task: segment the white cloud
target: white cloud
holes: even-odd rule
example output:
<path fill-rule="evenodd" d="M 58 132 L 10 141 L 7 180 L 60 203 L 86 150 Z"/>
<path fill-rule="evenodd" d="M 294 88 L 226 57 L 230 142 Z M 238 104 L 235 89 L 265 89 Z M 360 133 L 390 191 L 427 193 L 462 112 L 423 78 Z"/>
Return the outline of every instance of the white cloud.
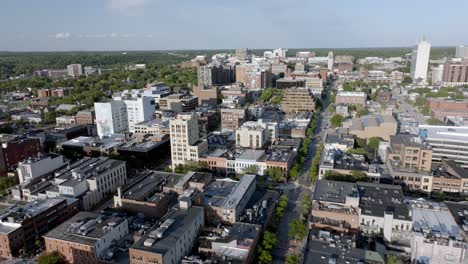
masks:
<path fill-rule="evenodd" d="M 106 34 L 85 34 L 85 36 L 84 34 L 85 38 L 107 38 L 108 35 Z"/>
<path fill-rule="evenodd" d="M 125 33 L 127 34 L 122 34 L 121 37 L 125 38 L 129 38 L 136 37 L 136 34 L 132 33 Z"/>
<path fill-rule="evenodd" d="M 55 38 L 58 39 L 67 39 L 72 35 L 68 32 L 61 32 L 56 34 L 55 33 Z"/>
<path fill-rule="evenodd" d="M 142 6 L 149 2 L 147 1 L 149 0 L 110 0 L 110 6 L 114 9 L 122 10 L 126 10 L 132 8 L 137 8 Z"/>
<path fill-rule="evenodd" d="M 116 33 L 111 33 L 110 32 L 109 37 L 113 38 L 118 37 L 118 34 Z"/>
<path fill-rule="evenodd" d="M 153 38 L 153 35 L 151 34 L 147 34 L 146 37 L 149 38 Z"/>

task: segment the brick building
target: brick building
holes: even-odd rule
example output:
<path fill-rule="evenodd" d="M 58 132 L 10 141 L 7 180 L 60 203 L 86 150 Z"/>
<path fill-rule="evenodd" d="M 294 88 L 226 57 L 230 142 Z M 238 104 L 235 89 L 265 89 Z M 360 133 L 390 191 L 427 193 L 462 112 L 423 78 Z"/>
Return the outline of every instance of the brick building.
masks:
<path fill-rule="evenodd" d="M 31 157 L 37 156 L 38 154 L 42 153 L 42 148 L 40 140 L 37 138 L 29 138 L 21 136 L 5 134 L 0 134 L 0 176 L 4 176 L 8 171 L 12 171 L 19 162 Z"/>
<path fill-rule="evenodd" d="M 56 97 L 65 97 L 69 95 L 70 89 L 68 88 L 46 88 L 44 89 L 38 89 L 37 92 L 39 98 Z"/>
<path fill-rule="evenodd" d="M 233 131 L 238 129 L 245 121 L 247 117 L 247 113 L 246 109 L 231 109 L 225 108 L 227 109 L 221 109 L 221 126 L 222 130 L 229 130 Z"/>
<path fill-rule="evenodd" d="M 83 125 L 89 124 L 94 126 L 96 117 L 95 115 L 95 111 L 93 110 L 89 111 L 79 111 L 75 116 L 75 120 L 76 124 Z"/>
<path fill-rule="evenodd" d="M 21 249 L 32 250 L 35 246 L 36 240 L 46 233 L 78 212 L 78 204 L 76 199 L 55 198 L 53 199 L 39 200 L 23 205 L 15 205 L 2 210 L 0 222 L 0 257 L 11 259 L 19 256 Z"/>
<path fill-rule="evenodd" d="M 84 263 L 89 264 L 108 263 L 104 261 L 108 259 L 108 251 L 111 246 L 125 238 L 128 233 L 128 223 L 126 219 L 121 217 L 100 215 L 88 212 L 80 212 L 69 220 L 49 232 L 44 236 L 46 252 L 50 253 L 54 251 L 60 252 L 66 259 L 69 263 Z"/>

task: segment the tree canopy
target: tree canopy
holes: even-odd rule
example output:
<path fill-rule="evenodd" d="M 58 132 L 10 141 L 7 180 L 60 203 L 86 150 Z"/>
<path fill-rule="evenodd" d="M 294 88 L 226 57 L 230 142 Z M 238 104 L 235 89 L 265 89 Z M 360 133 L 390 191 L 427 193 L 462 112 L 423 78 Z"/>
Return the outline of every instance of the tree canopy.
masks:
<path fill-rule="evenodd" d="M 341 125 L 343 122 L 344 118 L 343 116 L 339 114 L 336 114 L 332 116 L 330 120 L 330 123 L 334 129 L 335 128 L 341 126 Z"/>
<path fill-rule="evenodd" d="M 40 256 L 39 259 L 38 263 L 41 264 L 69 264 L 69 263 L 61 253 L 57 251 L 54 251 L 50 253 L 45 253 Z"/>

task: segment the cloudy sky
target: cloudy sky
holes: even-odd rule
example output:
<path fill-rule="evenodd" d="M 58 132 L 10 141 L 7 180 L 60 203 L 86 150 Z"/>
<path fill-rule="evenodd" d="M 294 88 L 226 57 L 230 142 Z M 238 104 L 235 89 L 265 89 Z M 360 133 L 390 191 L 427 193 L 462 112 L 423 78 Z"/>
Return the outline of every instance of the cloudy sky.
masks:
<path fill-rule="evenodd" d="M 57 0 L 2 0 L 0 4 L 0 50 L 40 51 L 55 50 L 136 50 L 237 48 L 241 47 L 258 48 L 270 48 L 277 47 L 300 48 L 380 47 L 411 46 L 423 35 L 436 46 L 453 46 L 468 43 L 468 19 L 466 15 L 468 8 L 467 0 L 322 0 Z"/>

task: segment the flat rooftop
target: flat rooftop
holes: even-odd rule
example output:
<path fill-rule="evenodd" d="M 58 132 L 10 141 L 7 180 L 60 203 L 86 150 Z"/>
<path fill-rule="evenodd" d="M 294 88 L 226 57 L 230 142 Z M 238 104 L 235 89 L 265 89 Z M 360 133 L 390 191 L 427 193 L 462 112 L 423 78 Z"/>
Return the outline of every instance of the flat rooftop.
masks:
<path fill-rule="evenodd" d="M 354 183 L 342 182 L 336 181 L 321 180 L 317 181 L 314 193 L 314 200 L 337 203 L 346 203 L 346 196 L 354 197 L 358 197 L 359 195 L 357 191 L 357 185 Z"/>
<path fill-rule="evenodd" d="M 152 252 L 162 254 L 164 254 L 168 251 L 173 249 L 176 242 L 180 240 L 180 237 L 184 235 L 186 229 L 193 227 L 193 223 L 199 216 L 204 214 L 204 209 L 201 207 L 192 206 L 192 207 L 186 210 L 178 210 L 171 213 L 165 216 L 165 219 L 172 219 L 173 223 L 164 231 L 162 238 L 158 239 L 150 246 L 145 246 L 144 243 L 147 239 L 149 239 L 152 232 L 157 230 L 156 229 L 160 227 L 157 225 L 153 226 L 149 232 L 148 232 L 131 247 L 131 248 L 139 250 Z"/>
<path fill-rule="evenodd" d="M 80 176 L 86 178 L 90 178 L 99 175 L 104 171 L 110 168 L 113 168 L 122 164 L 126 162 L 119 160 L 115 160 L 101 157 L 99 158 L 91 158 L 87 157 L 80 160 L 63 169 L 56 172 L 56 178 L 64 180 L 65 179 L 71 179 L 75 175 Z"/>
<path fill-rule="evenodd" d="M 458 240 L 462 240 L 463 238 L 461 231 L 459 227 L 452 216 L 450 211 L 444 204 L 440 203 L 431 203 L 424 200 L 417 200 L 412 203 L 413 211 L 413 231 L 415 232 L 422 233 L 426 237 L 435 237 L 450 238 Z"/>
<path fill-rule="evenodd" d="M 147 196 L 154 191 L 160 189 L 158 188 L 168 182 L 174 182 L 178 181 L 181 176 L 182 175 L 174 173 L 158 172 L 154 172 L 143 177 L 139 180 L 124 190 L 122 194 L 122 198 L 132 200 L 143 201 L 151 197 Z"/>
<path fill-rule="evenodd" d="M 94 246 L 98 240 L 102 238 L 107 233 L 106 228 L 112 228 L 119 225 L 124 221 L 127 221 L 123 218 L 117 217 L 112 217 L 97 214 L 89 212 L 80 212 L 65 222 L 61 224 L 55 228 L 51 231 L 44 235 L 44 237 L 71 242 L 89 245 Z M 80 232 L 79 228 L 84 224 L 90 221 L 94 222 L 94 228 L 90 229 L 86 234 Z"/>
<path fill-rule="evenodd" d="M 254 183 L 255 179 L 255 175 L 245 175 L 238 181 L 234 181 L 230 179 L 215 180 L 208 185 L 205 189 L 203 193 L 203 204 L 211 206 L 221 207 L 226 208 L 235 208 L 241 199 L 244 195 L 249 186 Z"/>
<path fill-rule="evenodd" d="M 359 207 L 362 209 L 360 214 L 382 217 L 384 216 L 385 212 L 392 212 L 394 218 L 401 220 L 411 221 L 411 216 L 408 205 L 404 202 L 404 198 L 401 186 L 396 185 L 359 182 L 357 184 L 360 197 Z"/>
<path fill-rule="evenodd" d="M 453 126 L 437 126 L 423 125 L 419 125 L 419 131 L 421 135 L 429 140 L 434 139 L 438 139 L 446 141 L 457 141 L 468 142 L 468 126 L 461 127 Z"/>

